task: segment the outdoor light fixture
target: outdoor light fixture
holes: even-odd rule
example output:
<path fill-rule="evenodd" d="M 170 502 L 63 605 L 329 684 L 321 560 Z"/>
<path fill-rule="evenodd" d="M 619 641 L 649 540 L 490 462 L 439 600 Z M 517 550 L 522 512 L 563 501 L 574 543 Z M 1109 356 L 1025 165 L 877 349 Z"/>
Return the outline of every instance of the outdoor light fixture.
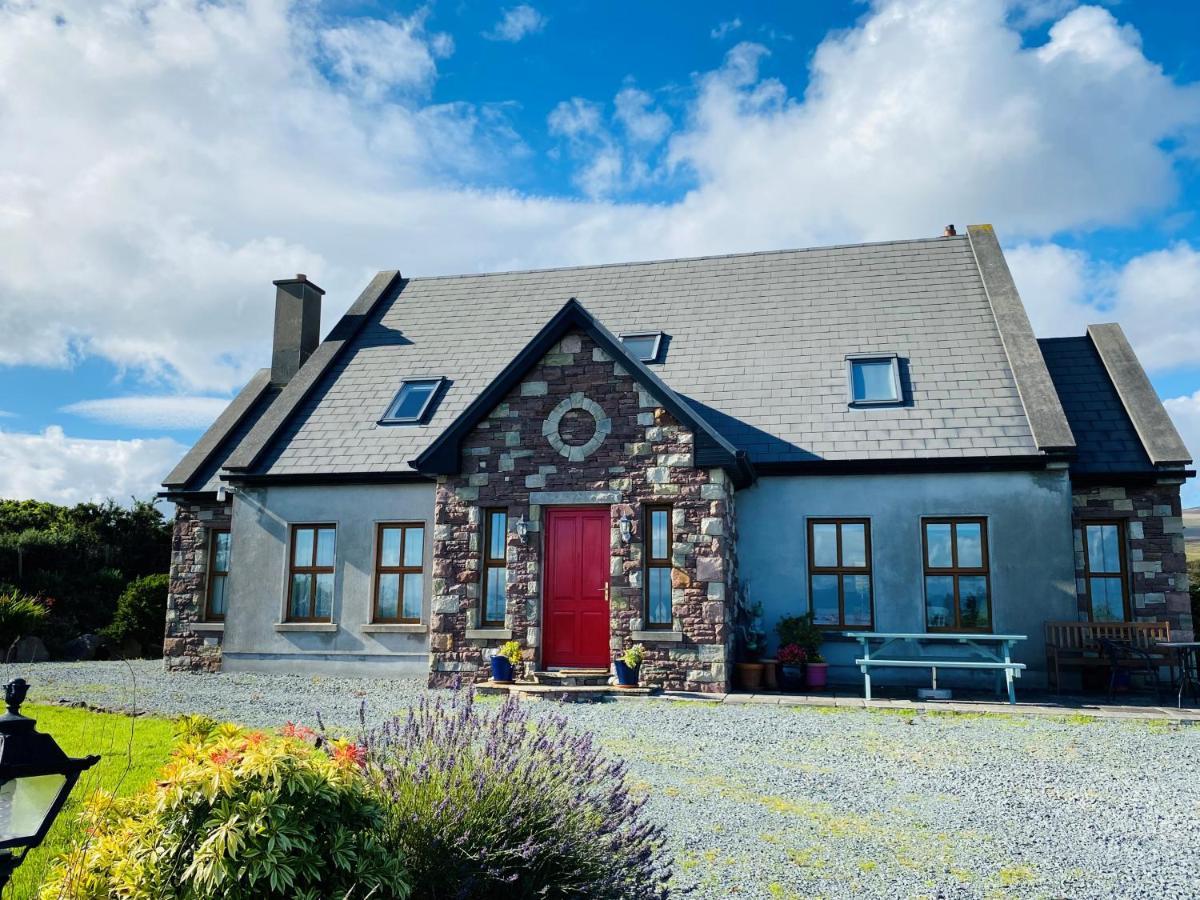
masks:
<path fill-rule="evenodd" d="M 519 540 L 523 543 L 527 543 L 528 530 L 528 526 L 522 514 L 515 523 L 515 531 Z"/>
<path fill-rule="evenodd" d="M 618 526 L 621 540 L 624 543 L 629 543 L 632 535 L 631 528 L 631 521 L 628 515 L 622 514 L 618 522 Z"/>
<path fill-rule="evenodd" d="M 18 678 L 5 685 L 5 701 L 8 711 L 0 720 L 0 890 L 7 883 L 12 873 L 31 849 L 41 844 L 82 772 L 96 764 L 101 757 L 93 755 L 82 758 L 71 758 L 64 753 L 51 736 L 36 731 L 34 720 L 18 713 L 28 691 L 28 683 Z"/>

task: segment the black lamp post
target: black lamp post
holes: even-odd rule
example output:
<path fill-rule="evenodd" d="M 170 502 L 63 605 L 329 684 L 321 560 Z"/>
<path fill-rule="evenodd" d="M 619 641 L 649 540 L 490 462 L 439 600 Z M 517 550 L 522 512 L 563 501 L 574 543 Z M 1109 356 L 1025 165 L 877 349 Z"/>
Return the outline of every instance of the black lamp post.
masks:
<path fill-rule="evenodd" d="M 5 701 L 8 712 L 0 718 L 0 889 L 4 886 L 30 849 L 41 844 L 82 772 L 96 764 L 100 757 L 93 755 L 82 758 L 69 758 L 50 736 L 36 731 L 34 720 L 18 713 L 28 691 L 28 684 L 22 679 L 16 679 L 5 685 Z"/>

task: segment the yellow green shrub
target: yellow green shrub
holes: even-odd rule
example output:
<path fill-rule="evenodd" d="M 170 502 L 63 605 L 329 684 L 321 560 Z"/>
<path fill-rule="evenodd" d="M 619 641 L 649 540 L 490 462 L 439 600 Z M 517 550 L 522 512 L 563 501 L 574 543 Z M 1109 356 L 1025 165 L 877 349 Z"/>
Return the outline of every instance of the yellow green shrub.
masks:
<path fill-rule="evenodd" d="M 405 898 L 409 892 L 402 858 L 380 841 L 384 814 L 360 778 L 361 755 L 353 744 L 336 743 L 327 752 L 315 749 L 305 733 L 290 729 L 279 737 L 195 718 L 184 721 L 180 743 L 157 783 L 141 793 L 122 799 L 97 793 L 82 812 L 88 838 L 65 855 L 42 890 L 42 898 L 150 900 L 234 900 L 300 898 Z"/>

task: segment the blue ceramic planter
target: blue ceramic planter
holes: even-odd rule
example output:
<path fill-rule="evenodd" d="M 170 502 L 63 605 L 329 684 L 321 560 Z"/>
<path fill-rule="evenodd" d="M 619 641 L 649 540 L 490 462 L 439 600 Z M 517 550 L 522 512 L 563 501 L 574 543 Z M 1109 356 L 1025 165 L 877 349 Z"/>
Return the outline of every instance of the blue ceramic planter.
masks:
<path fill-rule="evenodd" d="M 513 681 L 514 668 L 512 663 L 506 658 L 502 656 L 492 656 L 490 660 L 492 680 L 498 682 L 509 682 Z"/>
<path fill-rule="evenodd" d="M 638 678 L 639 672 L 638 668 L 631 668 L 622 660 L 617 659 L 614 663 L 618 684 L 621 686 L 633 687 L 638 685 Z"/>

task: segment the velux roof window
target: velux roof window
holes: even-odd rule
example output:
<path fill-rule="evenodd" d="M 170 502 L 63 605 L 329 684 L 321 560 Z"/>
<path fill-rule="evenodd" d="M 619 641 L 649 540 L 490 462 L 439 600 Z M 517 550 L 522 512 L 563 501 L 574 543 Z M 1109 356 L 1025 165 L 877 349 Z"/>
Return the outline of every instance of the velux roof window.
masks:
<path fill-rule="evenodd" d="M 620 335 L 620 339 L 627 349 L 642 362 L 651 363 L 659 361 L 662 345 L 663 331 L 633 333 Z"/>
<path fill-rule="evenodd" d="M 898 359 L 897 354 L 855 354 L 846 357 L 850 406 L 860 406 L 898 404 L 902 398 Z"/>
<path fill-rule="evenodd" d="M 425 421 L 445 380 L 440 377 L 429 378 L 407 379 L 403 381 L 399 390 L 381 421 L 386 424 L 419 424 Z"/>

